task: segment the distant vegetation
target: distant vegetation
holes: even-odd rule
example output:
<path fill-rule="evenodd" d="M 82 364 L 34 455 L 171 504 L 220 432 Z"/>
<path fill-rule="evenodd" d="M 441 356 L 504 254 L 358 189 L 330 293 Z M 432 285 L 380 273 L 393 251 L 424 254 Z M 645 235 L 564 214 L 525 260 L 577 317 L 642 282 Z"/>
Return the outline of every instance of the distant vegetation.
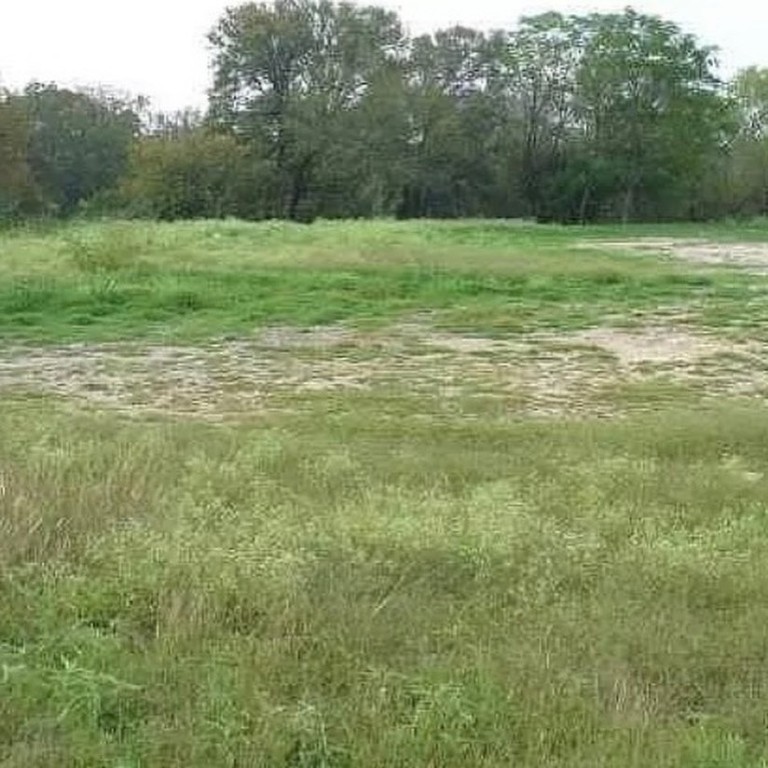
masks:
<path fill-rule="evenodd" d="M 639 256 L 623 261 L 589 245 L 595 237 L 618 239 L 617 226 L 578 230 L 583 240 L 575 248 L 572 231 L 563 227 L 486 222 L 319 222 L 310 229 L 286 222 L 255 223 L 203 221 L 194 223 L 76 222 L 50 232 L 9 234 L 0 239 L 0 338 L 28 343 L 133 340 L 193 343 L 212 338 L 247 337 L 257 328 L 275 324 L 302 327 L 341 322 L 376 327 L 413 312 L 440 313 L 445 327 L 505 334 L 555 328 L 587 328 L 620 310 L 626 313 L 705 298 L 709 312 L 751 323 L 762 316 L 765 290 L 745 274 L 689 272 L 674 263 L 663 264 Z M 693 237 L 701 232 L 726 240 L 734 236 L 768 240 L 768 227 L 761 221 L 752 227 L 676 225 L 654 231 Z M 743 304 L 748 284 L 752 303 Z M 636 230 L 647 235 L 645 224 Z"/>
<path fill-rule="evenodd" d="M 214 76 L 206 113 L 152 114 L 144 100 L 121 99 L 101 91 L 75 92 L 50 84 L 33 83 L 21 92 L 0 93 L 0 220 L 85 213 L 165 219 L 225 217 L 294 219 L 370 217 L 526 217 L 567 222 L 607 220 L 680 220 L 768 214 L 768 71 L 753 68 L 738 73 L 730 83 L 718 80 L 715 51 L 669 21 L 635 12 L 570 16 L 552 12 L 522 19 L 515 29 L 484 32 L 459 26 L 416 37 L 407 35 L 397 14 L 380 8 L 313 0 L 278 0 L 230 8 L 210 32 Z"/>
<path fill-rule="evenodd" d="M 20 768 L 766 768 L 768 696 L 768 366 L 768 226 L 758 224 L 558 226 L 486 221 L 260 222 L 73 222 L 49 228 L 21 227 L 0 233 L 0 585 L 0 767 Z M 706 238 L 726 253 L 736 237 L 747 241 L 761 274 L 626 250 L 628 238 L 652 234 L 665 240 Z"/>

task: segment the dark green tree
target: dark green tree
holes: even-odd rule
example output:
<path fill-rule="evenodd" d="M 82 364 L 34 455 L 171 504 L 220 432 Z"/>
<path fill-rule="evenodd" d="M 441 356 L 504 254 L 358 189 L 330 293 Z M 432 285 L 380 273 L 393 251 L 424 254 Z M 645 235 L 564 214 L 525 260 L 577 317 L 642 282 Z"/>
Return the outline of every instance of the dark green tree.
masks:
<path fill-rule="evenodd" d="M 495 158 L 490 150 L 493 136 L 486 86 L 488 74 L 487 41 L 482 33 L 463 27 L 454 27 L 416 38 L 411 45 L 406 67 L 406 110 L 408 133 L 405 147 L 407 170 L 399 214 L 405 216 L 452 216 L 481 215 L 486 200 Z"/>
<path fill-rule="evenodd" d="M 583 49 L 577 71 L 576 98 L 584 161 L 585 193 L 601 189 L 600 212 L 627 220 L 634 217 L 661 217 L 681 215 L 680 203 L 702 179 L 710 156 L 719 151 L 727 129 L 727 106 L 722 98 L 721 85 L 714 73 L 714 49 L 702 45 L 672 22 L 628 10 L 620 14 L 593 14 L 573 20 L 580 30 Z"/>
<path fill-rule="evenodd" d="M 214 50 L 214 85 L 211 91 L 210 119 L 213 124 L 230 130 L 248 143 L 255 160 L 266 163 L 271 172 L 263 175 L 271 181 L 273 207 L 264 213 L 296 219 L 311 214 L 313 189 L 318 183 L 318 170 L 328 167 L 334 144 L 345 132 L 348 113 L 357 109 L 381 67 L 396 59 L 404 41 L 398 16 L 377 7 L 359 7 L 345 2 L 337 6 L 327 0 L 277 0 L 273 5 L 250 3 L 228 10 L 209 37 Z"/>
<path fill-rule="evenodd" d="M 28 117 L 23 104 L 19 98 L 9 93 L 0 92 L 0 220 L 16 218 L 37 211 L 40 202 L 39 194 L 34 182 L 28 161 L 28 151 L 30 127 Z"/>
<path fill-rule="evenodd" d="M 538 217 L 547 216 L 552 212 L 551 183 L 562 168 L 569 145 L 575 133 L 576 75 L 583 48 L 580 30 L 577 19 L 553 12 L 522 19 L 517 30 L 511 33 L 499 32 L 493 37 L 494 63 L 489 88 L 501 105 L 511 139 L 509 143 L 514 155 L 509 167 L 516 176 L 520 194 L 525 203 L 524 213 Z"/>
<path fill-rule="evenodd" d="M 199 128 L 179 135 L 158 135 L 145 137 L 134 143 L 127 174 L 118 191 L 117 200 L 123 212 L 133 216 L 143 216 L 165 220 L 200 218 L 219 218 L 229 215 L 240 215 L 242 202 L 248 197 L 242 187 L 245 150 L 231 136 L 211 134 Z"/>
<path fill-rule="evenodd" d="M 727 209 L 729 213 L 744 215 L 768 215 L 768 69 L 752 67 L 738 73 L 732 83 L 731 90 L 738 127 L 738 132 L 732 144 L 727 171 L 720 181 L 726 183 Z"/>
<path fill-rule="evenodd" d="M 23 97 L 30 125 L 28 161 L 34 178 L 49 208 L 62 214 L 72 213 L 79 204 L 99 192 L 114 186 L 125 171 L 131 144 L 139 129 L 139 120 L 133 105 L 104 93 L 73 91 L 55 86 L 33 83 L 24 90 Z"/>

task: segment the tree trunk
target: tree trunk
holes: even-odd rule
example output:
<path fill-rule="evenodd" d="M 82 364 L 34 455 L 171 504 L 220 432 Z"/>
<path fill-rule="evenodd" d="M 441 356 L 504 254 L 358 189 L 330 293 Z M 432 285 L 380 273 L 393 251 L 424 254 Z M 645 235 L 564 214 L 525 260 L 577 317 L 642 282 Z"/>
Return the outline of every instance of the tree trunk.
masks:
<path fill-rule="evenodd" d="M 586 223 L 586 213 L 589 202 L 591 191 L 589 184 L 585 184 L 579 207 L 579 220 L 580 224 L 585 225 Z"/>
<path fill-rule="evenodd" d="M 626 189 L 622 208 L 622 224 L 624 225 L 628 224 L 633 212 L 634 202 L 634 185 L 630 184 Z"/>

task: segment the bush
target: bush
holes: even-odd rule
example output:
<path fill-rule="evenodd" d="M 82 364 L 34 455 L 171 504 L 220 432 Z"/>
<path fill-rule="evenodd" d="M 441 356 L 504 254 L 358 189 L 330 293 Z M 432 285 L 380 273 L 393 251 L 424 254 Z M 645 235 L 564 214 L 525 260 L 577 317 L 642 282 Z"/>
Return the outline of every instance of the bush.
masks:
<path fill-rule="evenodd" d="M 69 259 L 80 271 L 88 273 L 111 272 L 136 267 L 142 255 L 152 244 L 152 234 L 127 222 L 117 222 L 106 226 L 102 225 L 97 228 L 81 227 L 71 230 L 64 235 L 61 249 L 62 255 Z"/>

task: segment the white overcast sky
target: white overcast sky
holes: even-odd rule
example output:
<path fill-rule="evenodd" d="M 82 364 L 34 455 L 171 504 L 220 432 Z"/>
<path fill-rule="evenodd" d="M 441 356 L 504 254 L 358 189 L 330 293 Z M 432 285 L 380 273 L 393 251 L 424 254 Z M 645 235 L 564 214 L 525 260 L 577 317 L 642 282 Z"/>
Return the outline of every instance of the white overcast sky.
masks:
<path fill-rule="evenodd" d="M 205 36 L 227 6 L 239 3 L 225 0 L 132 0 L 126 3 L 107 0 L 0 0 L 0 86 L 18 88 L 32 79 L 84 86 L 101 84 L 137 95 L 149 96 L 155 109 L 171 110 L 190 105 L 203 107 L 210 78 L 208 52 Z M 635 0 L 578 2 L 574 0 L 375 0 L 368 3 L 396 9 L 412 32 L 427 31 L 458 23 L 482 29 L 514 26 L 519 16 L 553 10 L 571 13 L 594 11 L 619 11 L 630 4 L 639 11 L 661 15 L 697 35 L 702 43 L 719 46 L 724 74 L 752 64 L 768 67 L 768 3 L 761 0 Z"/>

